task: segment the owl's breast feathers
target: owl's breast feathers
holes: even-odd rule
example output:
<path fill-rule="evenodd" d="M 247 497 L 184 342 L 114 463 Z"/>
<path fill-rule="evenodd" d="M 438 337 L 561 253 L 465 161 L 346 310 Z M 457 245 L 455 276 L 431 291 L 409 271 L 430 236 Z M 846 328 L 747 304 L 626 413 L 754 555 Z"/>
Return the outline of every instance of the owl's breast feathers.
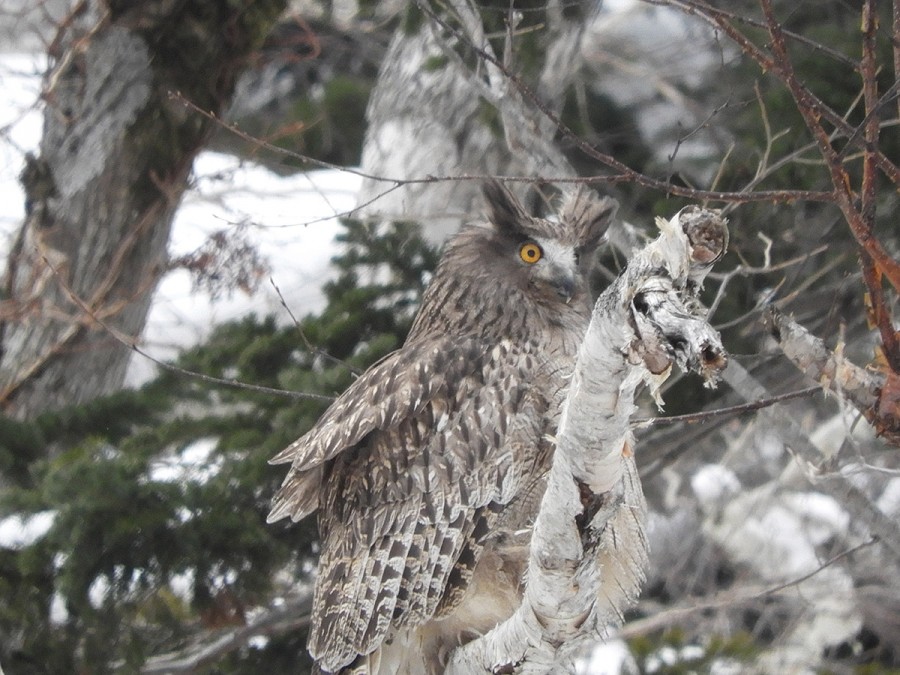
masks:
<path fill-rule="evenodd" d="M 269 521 L 289 516 L 296 520 L 318 508 L 322 544 L 309 645 L 311 653 L 324 668 L 334 672 L 376 649 L 399 628 L 416 626 L 451 610 L 458 604 L 484 547 L 506 506 L 531 489 L 544 473 L 549 457 L 547 436 L 555 431 L 561 394 L 574 355 L 547 356 L 546 345 L 505 340 L 488 346 L 480 338 L 443 337 L 409 343 L 368 370 L 338 398 L 309 432 L 273 459 L 273 463 L 292 463 L 291 470 L 275 499 Z"/>

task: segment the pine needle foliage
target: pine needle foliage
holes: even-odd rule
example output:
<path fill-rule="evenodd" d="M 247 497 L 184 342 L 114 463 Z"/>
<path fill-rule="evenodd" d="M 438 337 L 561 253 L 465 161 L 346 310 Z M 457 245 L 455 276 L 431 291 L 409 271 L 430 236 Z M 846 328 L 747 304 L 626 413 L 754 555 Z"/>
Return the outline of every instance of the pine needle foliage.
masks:
<path fill-rule="evenodd" d="M 322 311 L 306 316 L 296 325 L 280 318 L 251 316 L 217 327 L 206 341 L 180 355 L 175 364 L 183 370 L 316 396 L 282 396 L 221 385 L 167 370 L 141 388 L 48 415 L 26 424 L 0 417 L 0 469 L 9 482 L 0 502 L 0 516 L 16 515 L 27 523 L 38 514 L 53 514 L 47 533 L 14 549 L 0 549 L 0 660 L 10 673 L 137 672 L 151 655 L 185 647 L 197 633 L 234 628 L 297 584 L 310 579 L 317 553 L 314 517 L 295 525 L 264 523 L 270 501 L 283 475 L 266 461 L 311 426 L 333 397 L 345 388 L 359 371 L 401 344 L 436 256 L 412 223 L 396 223 L 377 230 L 349 220 L 340 236 L 341 252 L 333 261 L 338 275 L 325 286 L 326 305 Z M 305 659 L 305 634 L 300 631 L 235 651 L 207 672 L 256 673 L 264 668 L 296 672 Z"/>

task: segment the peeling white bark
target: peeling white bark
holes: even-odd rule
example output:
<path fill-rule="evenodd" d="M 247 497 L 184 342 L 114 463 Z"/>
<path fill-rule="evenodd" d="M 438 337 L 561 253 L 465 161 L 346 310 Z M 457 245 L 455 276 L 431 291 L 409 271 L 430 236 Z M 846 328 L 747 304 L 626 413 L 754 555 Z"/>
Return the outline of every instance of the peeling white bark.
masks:
<path fill-rule="evenodd" d="M 576 364 L 556 440 L 557 447 L 546 490 L 534 527 L 524 597 L 518 612 L 483 637 L 455 650 L 446 669 L 447 674 L 556 672 L 594 642 L 605 637 L 610 626 L 621 623 L 623 610 L 637 598 L 647 562 L 644 522 L 645 504 L 633 456 L 634 441 L 629 428 L 637 386 L 646 382 L 657 397 L 659 386 L 669 375 L 673 363 L 701 374 L 710 385 L 725 366 L 725 352 L 717 333 L 706 321 L 696 295 L 710 266 L 723 256 L 727 241 L 726 225 L 716 212 L 687 207 L 669 221 L 659 221 L 661 236 L 638 253 L 622 276 L 599 297 Z"/>

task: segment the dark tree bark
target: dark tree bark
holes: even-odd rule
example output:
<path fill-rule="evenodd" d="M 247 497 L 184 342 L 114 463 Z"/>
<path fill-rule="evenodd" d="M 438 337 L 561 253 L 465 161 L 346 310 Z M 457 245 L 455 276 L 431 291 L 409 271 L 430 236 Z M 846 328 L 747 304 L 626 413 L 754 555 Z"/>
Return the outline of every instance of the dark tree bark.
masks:
<path fill-rule="evenodd" d="M 49 53 L 53 61 L 44 82 L 44 130 L 38 157 L 29 157 L 22 176 L 26 194 L 26 217 L 9 257 L 0 327 L 0 404 L 7 413 L 20 419 L 68 404 L 78 404 L 121 387 L 131 350 L 113 337 L 115 331 L 128 340 L 141 332 L 155 285 L 166 265 L 166 247 L 173 215 L 186 186 L 193 159 L 208 137 L 213 123 L 187 109 L 172 93 L 176 92 L 205 111 L 219 113 L 231 100 L 237 77 L 285 7 L 287 0 L 159 0 L 137 3 L 116 0 L 103 4 L 82 0 L 63 23 Z"/>

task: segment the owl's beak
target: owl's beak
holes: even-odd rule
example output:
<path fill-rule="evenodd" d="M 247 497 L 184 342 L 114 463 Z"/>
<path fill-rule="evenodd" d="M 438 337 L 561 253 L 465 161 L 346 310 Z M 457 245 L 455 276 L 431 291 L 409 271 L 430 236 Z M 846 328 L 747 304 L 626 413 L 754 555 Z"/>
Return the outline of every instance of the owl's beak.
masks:
<path fill-rule="evenodd" d="M 551 282 L 559 297 L 569 304 L 576 292 L 576 283 L 574 277 L 570 274 L 562 270 L 558 270 L 554 275 Z"/>

